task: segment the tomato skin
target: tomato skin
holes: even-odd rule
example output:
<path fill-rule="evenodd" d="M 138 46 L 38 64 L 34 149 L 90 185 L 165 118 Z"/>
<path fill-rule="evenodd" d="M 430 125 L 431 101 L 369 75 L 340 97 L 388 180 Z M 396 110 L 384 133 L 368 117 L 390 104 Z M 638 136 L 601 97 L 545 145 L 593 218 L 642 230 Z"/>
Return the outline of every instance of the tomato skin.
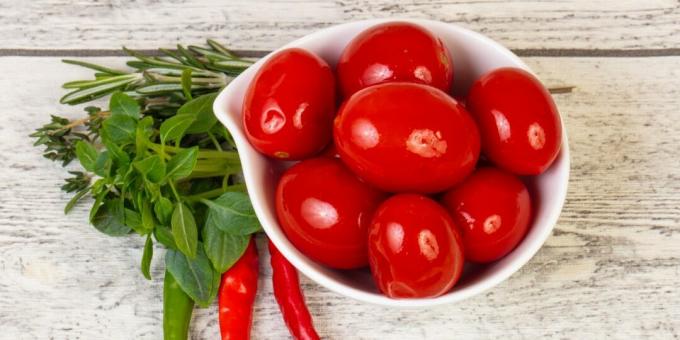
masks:
<path fill-rule="evenodd" d="M 312 156 L 322 150 L 328 143 L 331 137 L 332 123 L 335 112 L 335 80 L 330 66 L 323 60 L 310 52 L 297 48 L 290 48 L 277 53 L 267 60 L 252 80 L 245 95 L 242 112 L 244 126 L 247 138 L 256 150 L 271 157 L 287 160 L 296 160 Z"/>
<path fill-rule="evenodd" d="M 276 192 L 276 210 L 279 223 L 289 239 L 300 251 L 315 261 L 333 268 L 346 269 L 363 267 L 368 264 L 367 253 L 367 231 L 373 212 L 384 198 L 384 194 L 362 182 L 344 166 L 338 158 L 320 157 L 302 161 L 287 170 L 280 179 Z"/>
<path fill-rule="evenodd" d="M 424 196 L 415 194 L 398 194 L 383 202 L 375 212 L 369 230 L 369 258 L 372 274 L 380 291 L 392 298 L 415 298 L 436 297 L 449 291 L 461 276 L 464 260 L 462 243 L 452 219 L 438 203 Z"/>
<path fill-rule="evenodd" d="M 404 81 L 420 83 L 436 87 L 446 92 L 450 92 L 453 76 L 453 63 L 448 50 L 439 39 L 426 29 L 418 25 L 404 22 L 392 22 L 374 26 L 364 31 L 352 40 L 342 53 L 338 65 L 338 74 L 343 94 L 346 98 L 365 87 L 381 83 L 393 81 Z"/>
<path fill-rule="evenodd" d="M 335 120 L 334 133 L 335 145 L 342 160 L 356 173 L 369 184 L 388 192 L 406 192 L 431 193 L 446 190 L 472 172 L 479 155 L 480 147 L 479 135 L 474 121 L 463 107 L 445 93 L 435 88 L 419 84 L 401 82 L 376 85 L 359 91 L 343 104 Z"/>
<path fill-rule="evenodd" d="M 318 156 L 319 157 L 339 158 L 340 158 L 334 143 L 331 142 Z"/>
<path fill-rule="evenodd" d="M 559 153 L 562 139 L 562 127 L 558 111 L 549 93 L 535 77 L 526 71 L 516 68 L 500 68 L 483 76 L 472 85 L 467 102 L 467 107 L 478 123 L 482 140 L 482 148 L 485 155 L 498 166 L 519 175 L 537 175 L 549 168 Z"/>
<path fill-rule="evenodd" d="M 500 259 L 512 251 L 521 241 L 528 231 L 532 213 L 531 200 L 528 190 L 521 180 L 512 174 L 492 167 L 487 167 L 479 169 L 458 186 L 445 194 L 442 199 L 443 203 L 460 229 L 464 246 L 466 259 L 471 262 L 486 263 Z"/>

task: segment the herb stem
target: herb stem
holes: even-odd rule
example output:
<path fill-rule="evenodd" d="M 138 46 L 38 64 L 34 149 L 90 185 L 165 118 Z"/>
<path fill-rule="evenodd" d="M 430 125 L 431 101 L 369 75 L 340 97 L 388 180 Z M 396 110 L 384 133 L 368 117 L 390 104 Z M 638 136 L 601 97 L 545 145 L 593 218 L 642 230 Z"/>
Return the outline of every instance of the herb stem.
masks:
<path fill-rule="evenodd" d="M 178 202 L 182 202 L 173 182 L 171 181 L 168 182 L 168 183 L 177 201 Z"/>
<path fill-rule="evenodd" d="M 237 161 L 240 165 L 238 154 L 236 151 L 230 151 L 208 150 L 200 150 L 198 153 L 198 159 L 223 159 Z M 176 153 L 182 151 L 184 148 L 165 145 L 153 143 L 148 143 L 149 148 L 155 151 L 160 153 L 160 150 L 169 151 L 167 152 Z"/>
<path fill-rule="evenodd" d="M 52 135 L 65 131 L 69 130 L 78 126 L 80 126 L 94 119 L 99 118 L 105 118 L 110 115 L 110 111 L 102 111 L 94 115 L 83 118 L 74 120 L 65 125 L 59 129 L 47 132 Z"/>
<path fill-rule="evenodd" d="M 218 151 L 222 152 L 223 150 L 221 146 L 214 135 L 209 131 L 208 130 L 207 134 L 210 138 L 212 142 Z"/>
<path fill-rule="evenodd" d="M 207 191 L 195 195 L 185 196 L 185 200 L 190 201 L 199 201 L 202 199 L 209 199 L 221 196 L 223 193 L 236 191 L 245 192 L 246 188 L 244 184 L 235 184 L 224 188 L 220 188 Z"/>

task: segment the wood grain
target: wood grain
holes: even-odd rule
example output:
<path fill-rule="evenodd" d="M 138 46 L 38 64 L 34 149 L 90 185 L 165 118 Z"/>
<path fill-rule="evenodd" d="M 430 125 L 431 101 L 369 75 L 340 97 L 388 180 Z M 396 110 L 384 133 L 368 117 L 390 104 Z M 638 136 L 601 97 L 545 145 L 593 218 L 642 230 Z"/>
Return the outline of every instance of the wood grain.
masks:
<path fill-rule="evenodd" d="M 97 1 L 38 0 L 34 1 L 0 1 L 0 33 L 3 43 L 2 48 L 57 49 L 111 48 L 123 45 L 134 48 L 171 47 L 178 43 L 200 43 L 206 38 L 215 38 L 237 49 L 271 50 L 289 41 L 324 27 L 353 20 L 388 17 L 426 18 L 455 23 L 483 33 L 513 49 L 654 49 L 680 48 L 680 3 L 676 0 L 645 0 L 601 1 L 583 0 L 563 1 L 529 0 L 505 1 L 493 0 L 477 1 L 457 0 L 415 1 L 377 0 L 231 0 L 227 1 L 205 0 L 176 0 L 168 1 L 146 0 L 133 1 L 103 0 Z"/>
<path fill-rule="evenodd" d="M 555 95 L 569 133 L 572 156 L 572 174 L 567 202 L 555 231 L 541 251 L 522 270 L 491 291 L 458 304 L 423 310 L 396 310 L 362 304 L 335 294 L 303 278 L 304 288 L 320 334 L 327 339 L 575 338 L 635 338 L 678 339 L 680 335 L 680 162 L 680 92 L 680 57 L 654 58 L 525 58 L 548 86 L 575 86 L 573 92 Z M 0 108 L 0 175 L 0 339 L 161 339 L 162 251 L 158 248 L 152 266 L 154 281 L 146 281 L 138 271 L 143 242 L 135 237 L 110 238 L 86 224 L 86 207 L 79 206 L 68 216 L 61 211 L 69 196 L 58 190 L 66 171 L 42 158 L 27 135 L 54 113 L 77 116 L 79 108 L 59 106 L 60 83 L 90 74 L 59 62 L 57 58 L 22 58 L 0 57 Z M 263 251 L 261 288 L 258 296 L 253 339 L 283 339 L 289 337 L 272 296 L 267 254 Z M 192 331 L 193 339 L 218 339 L 216 307 L 196 311 Z M 120 64 L 123 58 L 94 58 L 97 62 Z"/>

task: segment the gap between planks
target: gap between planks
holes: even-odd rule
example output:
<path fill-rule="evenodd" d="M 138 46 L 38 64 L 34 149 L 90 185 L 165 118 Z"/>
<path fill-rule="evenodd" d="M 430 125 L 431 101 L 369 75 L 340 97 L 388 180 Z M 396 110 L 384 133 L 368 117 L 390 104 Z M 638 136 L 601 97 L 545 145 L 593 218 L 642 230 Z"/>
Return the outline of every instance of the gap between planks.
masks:
<path fill-rule="evenodd" d="M 649 57 L 680 56 L 680 48 L 671 48 L 667 49 L 511 49 L 514 53 L 521 57 L 611 57 L 616 58 L 639 57 Z M 127 56 L 125 52 L 119 49 L 13 49 L 0 49 L 0 57 L 104 57 Z M 262 50 L 233 50 L 233 52 L 242 57 L 262 57 L 271 51 Z M 160 56 L 163 54 L 156 50 L 142 50 L 134 50 L 134 51 L 153 56 Z"/>

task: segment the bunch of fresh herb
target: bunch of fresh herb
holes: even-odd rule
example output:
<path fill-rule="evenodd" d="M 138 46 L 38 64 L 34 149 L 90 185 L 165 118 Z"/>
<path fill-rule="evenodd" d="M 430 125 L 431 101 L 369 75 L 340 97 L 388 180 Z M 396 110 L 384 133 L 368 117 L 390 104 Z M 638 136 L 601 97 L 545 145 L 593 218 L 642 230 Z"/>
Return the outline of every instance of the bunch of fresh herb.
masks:
<path fill-rule="evenodd" d="M 239 158 L 229 134 L 213 115 L 212 104 L 219 90 L 252 63 L 247 60 L 239 58 L 214 41 L 208 41 L 208 47 L 178 46 L 176 51 L 160 50 L 166 57 L 150 57 L 125 49 L 134 59 L 126 64 L 133 69 L 125 71 L 78 61 L 64 61 L 96 70 L 95 79 L 67 82 L 64 87 L 72 90 L 61 99 L 61 103 L 75 105 L 110 96 L 108 108 L 86 107 L 87 115 L 75 121 L 53 115 L 51 121 L 30 136 L 37 138 L 35 146 L 44 146 L 44 157 L 67 165 L 76 157 L 84 170 L 69 172 L 74 176 L 67 179 L 62 189 L 76 194 L 65 207 L 66 212 L 88 195 L 93 198 L 88 220 L 94 227 L 107 235 L 120 236 L 136 233 L 146 239 L 141 265 L 142 274 L 149 279 L 154 240 L 168 248 L 166 266 L 186 293 L 200 306 L 208 306 L 217 294 L 220 277 L 244 252 L 251 234 L 259 231 L 260 227 L 241 181 Z"/>

